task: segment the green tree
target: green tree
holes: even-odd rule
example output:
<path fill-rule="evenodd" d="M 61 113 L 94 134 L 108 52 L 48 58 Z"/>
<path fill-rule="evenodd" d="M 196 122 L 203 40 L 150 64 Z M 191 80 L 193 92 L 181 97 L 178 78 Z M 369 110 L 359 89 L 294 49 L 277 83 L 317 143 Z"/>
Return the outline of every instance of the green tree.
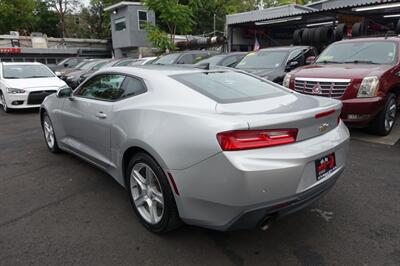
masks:
<path fill-rule="evenodd" d="M 63 38 L 68 36 L 67 35 L 66 19 L 68 15 L 75 11 L 78 6 L 79 2 L 78 0 L 47 0 L 47 2 L 50 8 L 53 8 L 56 12 L 59 18 L 59 26 L 61 31 L 61 35 Z"/>
<path fill-rule="evenodd" d="M 10 31 L 18 31 L 21 33 L 28 33 L 34 30 L 33 29 L 35 20 L 34 9 L 35 11 L 36 4 L 35 0 L 0 0 L 0 32 L 4 34 Z"/>
<path fill-rule="evenodd" d="M 111 33 L 110 28 L 111 28 L 110 23 L 110 14 L 103 9 L 107 7 L 116 3 L 120 2 L 120 0 L 91 0 L 90 3 L 89 8 L 87 16 L 87 20 L 93 37 L 102 39 L 110 37 Z"/>
<path fill-rule="evenodd" d="M 55 25 L 57 25 L 59 21 L 57 15 L 54 11 L 49 8 L 48 3 L 44 0 L 37 0 L 36 3 L 36 7 L 34 11 L 35 16 L 35 20 L 33 24 L 33 30 L 39 32 L 45 33 L 48 36 L 55 37 L 59 37 L 61 36 L 59 31 Z"/>
<path fill-rule="evenodd" d="M 144 0 L 145 5 L 151 10 L 155 11 L 159 25 L 155 26 L 148 26 L 147 28 L 149 35 L 149 40 L 157 47 L 163 49 L 166 47 L 174 47 L 175 38 L 176 34 L 185 34 L 189 33 L 192 29 L 193 22 L 193 14 L 191 9 L 189 5 L 180 3 L 179 0 Z M 165 38 L 166 34 L 162 27 L 164 24 L 168 31 L 170 37 L 169 44 L 165 46 Z M 163 47 L 156 46 L 162 43 Z"/>

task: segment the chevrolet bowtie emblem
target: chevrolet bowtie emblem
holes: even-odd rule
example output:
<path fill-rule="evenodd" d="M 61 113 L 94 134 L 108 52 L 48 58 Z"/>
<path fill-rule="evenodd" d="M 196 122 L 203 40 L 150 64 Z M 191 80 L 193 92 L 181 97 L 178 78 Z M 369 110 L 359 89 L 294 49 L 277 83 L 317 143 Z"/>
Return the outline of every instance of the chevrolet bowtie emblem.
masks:
<path fill-rule="evenodd" d="M 319 131 L 322 133 L 328 130 L 329 126 L 329 124 L 325 123 L 323 124 L 321 124 L 319 128 Z"/>

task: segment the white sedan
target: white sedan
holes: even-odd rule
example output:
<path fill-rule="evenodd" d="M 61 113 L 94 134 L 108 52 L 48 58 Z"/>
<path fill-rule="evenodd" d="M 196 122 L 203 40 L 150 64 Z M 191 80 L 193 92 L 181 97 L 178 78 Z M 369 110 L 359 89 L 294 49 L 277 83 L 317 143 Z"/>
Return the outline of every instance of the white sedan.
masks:
<path fill-rule="evenodd" d="M 67 86 L 65 82 L 57 77 L 48 67 L 40 63 L 4 63 L 6 62 L 0 64 L 0 104 L 5 112 L 8 112 L 12 109 L 17 109 L 34 108 L 39 107 L 45 98 L 49 95 L 56 92 L 59 89 Z"/>

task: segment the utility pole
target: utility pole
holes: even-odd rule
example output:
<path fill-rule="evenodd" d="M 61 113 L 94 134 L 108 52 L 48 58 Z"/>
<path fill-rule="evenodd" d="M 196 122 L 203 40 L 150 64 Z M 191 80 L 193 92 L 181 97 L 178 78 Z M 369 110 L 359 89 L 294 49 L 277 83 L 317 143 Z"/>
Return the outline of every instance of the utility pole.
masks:
<path fill-rule="evenodd" d="M 214 13 L 213 20 L 213 35 L 215 38 L 216 34 L 216 13 Z"/>

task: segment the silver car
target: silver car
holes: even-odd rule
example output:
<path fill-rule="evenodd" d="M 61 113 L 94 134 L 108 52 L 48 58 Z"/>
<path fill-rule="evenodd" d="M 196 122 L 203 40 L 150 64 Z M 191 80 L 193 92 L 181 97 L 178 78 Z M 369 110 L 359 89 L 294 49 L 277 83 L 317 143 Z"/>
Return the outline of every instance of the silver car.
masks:
<path fill-rule="evenodd" d="M 341 103 L 334 99 L 302 95 L 260 78 L 236 70 L 222 69 L 213 70 L 167 66 L 150 65 L 141 67 L 115 67 L 98 71 L 75 90 L 64 88 L 46 98 L 40 111 L 45 140 L 49 150 L 55 153 L 61 150 L 74 154 L 106 171 L 128 190 L 134 211 L 145 227 L 154 232 L 161 233 L 177 228 L 182 222 L 218 230 L 231 230 L 256 227 L 267 228 L 272 221 L 302 208 L 316 199 L 332 186 L 344 169 L 349 140 L 349 131 L 340 120 Z"/>

